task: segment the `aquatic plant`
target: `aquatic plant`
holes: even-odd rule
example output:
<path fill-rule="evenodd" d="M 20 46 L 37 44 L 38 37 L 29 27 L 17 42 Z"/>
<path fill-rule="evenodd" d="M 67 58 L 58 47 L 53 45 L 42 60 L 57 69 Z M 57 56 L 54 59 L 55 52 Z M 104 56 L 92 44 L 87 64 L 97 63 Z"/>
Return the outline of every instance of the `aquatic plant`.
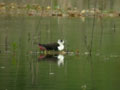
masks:
<path fill-rule="evenodd" d="M 14 42 L 12 43 L 12 47 L 14 54 L 16 52 L 17 46 L 16 42 Z"/>
<path fill-rule="evenodd" d="M 93 8 L 93 6 L 91 9 L 89 4 L 90 2 L 89 0 L 88 3 L 89 1 L 88 5 L 88 9 L 81 9 L 81 10 L 77 7 L 69 5 L 65 7 L 66 6 L 62 6 L 58 5 L 58 2 L 57 1 L 53 3 L 53 1 L 51 1 L 51 5 L 46 6 L 42 6 L 39 4 L 21 4 L 10 2 L 12 3 L 0 3 L 0 15 L 4 15 L 17 16 L 23 15 L 24 16 L 50 16 L 65 17 L 94 17 L 95 14 L 97 18 L 98 17 L 120 17 L 120 12 L 113 9 L 113 7 L 111 3 L 111 8 L 110 10 L 106 10 L 103 8 L 98 8 L 97 6 Z M 101 3 L 101 5 L 98 5 L 102 7 L 104 5 Z M 65 0 L 64 4 L 66 2 Z M 61 3 L 63 3 L 62 1 Z"/>

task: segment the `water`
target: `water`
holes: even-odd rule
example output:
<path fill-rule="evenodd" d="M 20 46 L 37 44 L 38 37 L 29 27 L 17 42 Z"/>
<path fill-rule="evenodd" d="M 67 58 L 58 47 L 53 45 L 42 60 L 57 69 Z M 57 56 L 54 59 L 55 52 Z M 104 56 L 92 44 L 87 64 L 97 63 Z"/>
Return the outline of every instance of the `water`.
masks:
<path fill-rule="evenodd" d="M 120 81 L 120 69 L 119 71 L 120 65 L 120 47 L 119 49 L 120 43 L 120 34 L 119 36 L 120 30 L 120 18 L 103 18 L 102 20 L 98 18 L 95 19 L 95 25 L 93 35 L 93 41 L 92 38 L 93 19 L 87 17 L 84 22 L 81 18 L 66 18 L 48 17 L 44 18 L 40 17 L 0 17 L 1 22 L 0 23 L 0 90 L 118 90 L 120 89 L 119 85 Z M 65 49 L 71 52 L 75 52 L 64 56 L 64 60 L 59 67 L 57 59 L 54 61 L 49 59 L 43 60 L 44 59 L 37 60 L 40 58 L 39 49 L 37 45 L 39 43 L 48 43 L 57 41 L 60 38 L 65 40 Z M 89 51 L 92 46 L 91 52 L 91 56 L 89 55 Z M 80 54 L 76 54 L 77 51 Z M 90 43 L 92 39 L 92 44 Z"/>

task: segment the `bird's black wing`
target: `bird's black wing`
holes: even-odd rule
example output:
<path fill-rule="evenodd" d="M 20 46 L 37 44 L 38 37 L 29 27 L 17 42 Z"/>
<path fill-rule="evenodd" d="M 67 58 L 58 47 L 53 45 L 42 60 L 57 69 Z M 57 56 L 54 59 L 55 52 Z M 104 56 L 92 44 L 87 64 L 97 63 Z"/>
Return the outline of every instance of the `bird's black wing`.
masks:
<path fill-rule="evenodd" d="M 48 44 L 38 44 L 41 45 L 44 47 L 48 50 L 58 50 L 59 43 L 58 45 L 58 43 L 52 43 Z"/>

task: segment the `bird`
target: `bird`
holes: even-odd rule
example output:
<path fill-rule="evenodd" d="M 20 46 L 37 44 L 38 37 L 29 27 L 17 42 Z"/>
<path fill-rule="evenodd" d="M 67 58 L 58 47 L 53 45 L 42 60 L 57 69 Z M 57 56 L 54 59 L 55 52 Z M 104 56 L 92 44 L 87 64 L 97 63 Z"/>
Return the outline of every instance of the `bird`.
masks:
<path fill-rule="evenodd" d="M 55 43 L 42 44 L 39 43 L 39 46 L 40 50 L 44 51 L 45 50 L 49 51 L 52 50 L 56 51 L 60 51 L 64 50 L 64 40 L 60 40 L 60 39 Z"/>

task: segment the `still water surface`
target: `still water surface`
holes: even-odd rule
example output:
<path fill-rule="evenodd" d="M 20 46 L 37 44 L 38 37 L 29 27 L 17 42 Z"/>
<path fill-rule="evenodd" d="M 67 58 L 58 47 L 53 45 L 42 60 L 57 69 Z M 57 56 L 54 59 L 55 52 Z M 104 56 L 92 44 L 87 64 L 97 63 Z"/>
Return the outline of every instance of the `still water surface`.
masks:
<path fill-rule="evenodd" d="M 87 18 L 86 17 L 85 21 L 79 18 L 60 18 L 54 17 L 52 18 L 48 17 L 44 18 L 40 17 L 0 17 L 0 75 L 0 90 L 120 90 L 119 82 L 120 84 L 120 47 L 119 49 L 120 43 L 120 18 L 106 18 L 100 19 L 96 18 L 94 26 L 93 28 L 93 19 Z M 59 60 L 51 60 L 54 58 L 48 59 L 39 60 L 40 56 L 39 52 L 38 43 L 46 43 L 55 42 L 59 39 L 65 39 L 65 51 L 74 52 L 67 55 L 64 55 L 64 59 L 59 66 Z M 92 54 L 90 57 L 89 53 L 90 49 Z M 79 51 L 79 54 L 74 53 Z"/>

